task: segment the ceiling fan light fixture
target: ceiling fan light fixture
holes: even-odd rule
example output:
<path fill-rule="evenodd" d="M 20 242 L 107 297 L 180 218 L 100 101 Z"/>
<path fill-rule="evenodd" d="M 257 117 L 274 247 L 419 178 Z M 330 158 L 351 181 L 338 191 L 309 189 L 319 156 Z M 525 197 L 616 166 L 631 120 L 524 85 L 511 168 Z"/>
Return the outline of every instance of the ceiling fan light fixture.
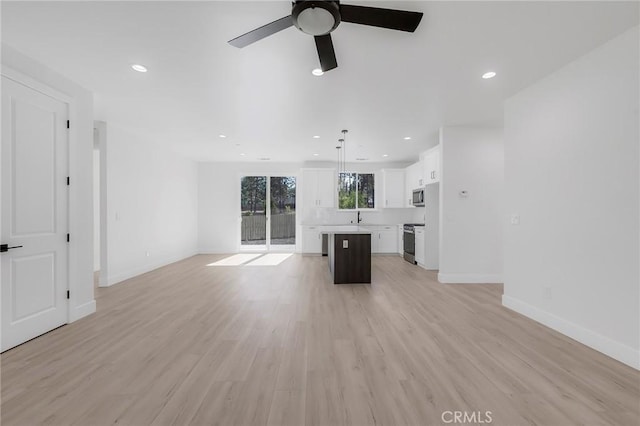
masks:
<path fill-rule="evenodd" d="M 484 73 L 482 76 L 483 79 L 490 79 L 496 76 L 496 72 L 491 71 Z"/>
<path fill-rule="evenodd" d="M 295 3 L 292 12 L 292 17 L 294 25 L 301 31 L 307 34 L 315 36 L 319 36 L 327 34 L 334 30 L 340 22 L 339 5 L 334 1 L 301 1 Z"/>

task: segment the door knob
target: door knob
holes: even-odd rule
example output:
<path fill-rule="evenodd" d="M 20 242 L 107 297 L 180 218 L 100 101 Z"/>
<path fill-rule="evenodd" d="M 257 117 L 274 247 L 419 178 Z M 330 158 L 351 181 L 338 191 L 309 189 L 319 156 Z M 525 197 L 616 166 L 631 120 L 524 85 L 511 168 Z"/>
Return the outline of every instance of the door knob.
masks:
<path fill-rule="evenodd" d="M 5 252 L 6 252 L 11 249 L 19 248 L 23 247 L 22 245 L 18 246 L 8 247 L 8 244 L 0 244 L 0 253 Z"/>

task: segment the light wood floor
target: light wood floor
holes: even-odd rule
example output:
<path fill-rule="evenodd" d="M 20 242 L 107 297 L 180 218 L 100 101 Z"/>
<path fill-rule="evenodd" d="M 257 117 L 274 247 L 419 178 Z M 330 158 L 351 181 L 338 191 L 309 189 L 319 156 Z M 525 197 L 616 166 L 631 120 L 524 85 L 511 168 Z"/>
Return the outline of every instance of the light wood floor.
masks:
<path fill-rule="evenodd" d="M 275 267 L 212 267 L 206 265 L 223 256 L 197 256 L 106 289 L 97 289 L 98 313 L 37 338 L 2 355 L 2 425 L 104 425 L 108 424 L 245 425 L 441 425 L 443 411 L 490 412 L 494 425 L 637 425 L 640 418 L 640 373 L 501 306 L 502 285 L 441 285 L 433 273 L 410 265 L 397 257 L 373 257 L 373 285 L 331 285 L 325 258 L 294 256 Z"/>

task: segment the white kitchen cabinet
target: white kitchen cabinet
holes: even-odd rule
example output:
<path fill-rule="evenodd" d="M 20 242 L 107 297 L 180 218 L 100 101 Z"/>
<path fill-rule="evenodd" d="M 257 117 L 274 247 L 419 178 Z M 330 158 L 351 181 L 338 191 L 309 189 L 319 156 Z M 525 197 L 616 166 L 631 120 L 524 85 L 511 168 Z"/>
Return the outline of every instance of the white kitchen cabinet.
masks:
<path fill-rule="evenodd" d="M 320 231 L 320 227 L 316 226 L 302 226 L 302 254 L 321 254 L 322 250 L 322 236 Z"/>
<path fill-rule="evenodd" d="M 401 225 L 397 225 L 398 239 L 398 254 L 402 256 L 404 255 L 404 224 L 399 224 Z"/>
<path fill-rule="evenodd" d="M 337 176 L 336 171 L 332 169 L 317 170 L 318 180 L 317 191 L 318 207 L 331 208 L 335 207 L 335 202 L 337 197 L 335 187 Z"/>
<path fill-rule="evenodd" d="M 405 169 L 385 169 L 382 171 L 383 183 L 383 199 L 382 208 L 401 208 L 405 207 L 404 193 L 405 191 Z"/>
<path fill-rule="evenodd" d="M 397 252 L 398 248 L 397 234 L 394 226 L 386 226 L 379 231 L 378 250 L 379 253 L 384 253 L 389 254 Z"/>
<path fill-rule="evenodd" d="M 303 169 L 302 174 L 302 187 L 303 209 L 310 208 L 331 208 L 335 207 L 335 197 L 336 199 L 335 187 L 336 173 L 334 169 Z"/>
<path fill-rule="evenodd" d="M 439 182 L 440 178 L 440 147 L 438 144 L 437 146 L 424 153 L 425 171 L 425 184 L 427 185 Z"/>
<path fill-rule="evenodd" d="M 397 227 L 392 225 L 385 226 L 366 226 L 367 230 L 371 231 L 371 246 L 372 253 L 381 254 L 392 254 L 398 252 Z"/>
<path fill-rule="evenodd" d="M 415 228 L 415 260 L 419 265 L 424 266 L 425 262 L 425 228 L 417 226 Z"/>
<path fill-rule="evenodd" d="M 423 162 L 420 161 L 407 167 L 405 170 L 405 207 L 412 207 L 412 196 L 413 190 L 424 187 L 424 180 L 423 175 L 424 171 Z"/>

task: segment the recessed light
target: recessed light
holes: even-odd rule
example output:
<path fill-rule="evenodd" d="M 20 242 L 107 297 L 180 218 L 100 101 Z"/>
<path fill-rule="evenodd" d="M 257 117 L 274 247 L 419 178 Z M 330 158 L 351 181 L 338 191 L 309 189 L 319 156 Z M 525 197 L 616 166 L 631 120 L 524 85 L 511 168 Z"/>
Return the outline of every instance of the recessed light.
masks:
<path fill-rule="evenodd" d="M 130 67 L 134 70 L 142 73 L 146 73 L 147 72 L 147 68 L 144 66 L 139 64 L 135 64 Z"/>
<path fill-rule="evenodd" d="M 388 157 L 388 154 L 383 154 L 382 157 Z"/>
<path fill-rule="evenodd" d="M 219 138 L 226 138 L 226 135 L 222 134 L 221 135 L 220 133 Z"/>
<path fill-rule="evenodd" d="M 413 139 L 409 136 L 406 136 L 402 139 L 406 140 L 410 140 Z"/>
<path fill-rule="evenodd" d="M 313 138 L 316 139 L 320 138 L 320 136 L 318 135 L 314 135 Z"/>
<path fill-rule="evenodd" d="M 311 71 L 314 76 L 321 76 L 325 73 L 319 68 L 316 68 Z"/>
<path fill-rule="evenodd" d="M 496 76 L 496 73 L 492 71 L 491 71 L 484 73 L 482 76 L 483 79 L 490 79 Z"/>
<path fill-rule="evenodd" d="M 245 153 L 240 153 L 240 156 L 245 156 Z"/>
<path fill-rule="evenodd" d="M 314 153 L 313 156 L 319 156 L 319 154 L 318 153 Z"/>

